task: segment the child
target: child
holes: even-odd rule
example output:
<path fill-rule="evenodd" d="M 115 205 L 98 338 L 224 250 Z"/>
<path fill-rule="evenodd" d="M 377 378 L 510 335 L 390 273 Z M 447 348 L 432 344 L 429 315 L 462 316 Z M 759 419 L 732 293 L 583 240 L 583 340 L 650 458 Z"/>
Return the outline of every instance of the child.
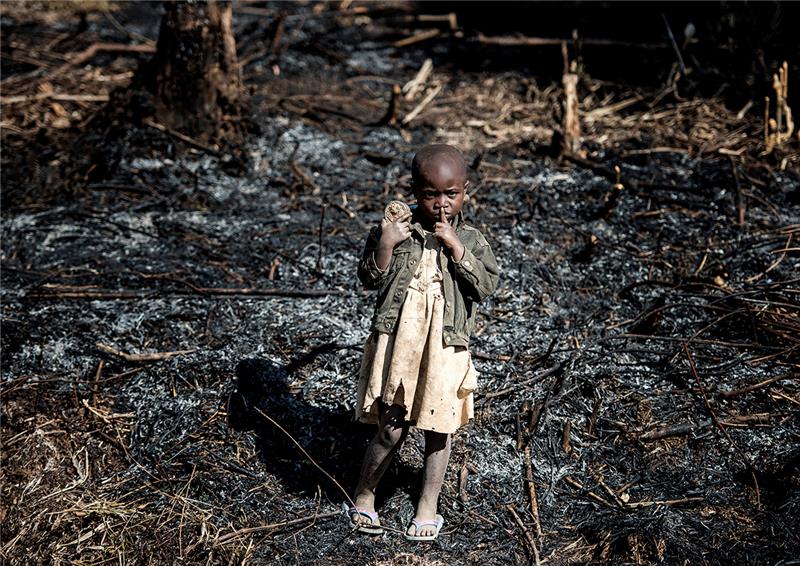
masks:
<path fill-rule="evenodd" d="M 449 145 L 428 145 L 418 152 L 412 161 L 412 187 L 418 205 L 395 220 L 385 219 L 370 233 L 357 273 L 366 288 L 379 290 L 371 334 L 366 344 L 359 380 L 356 415 L 361 421 L 379 424 L 378 432 L 368 446 L 354 498 L 355 506 L 346 509 L 351 522 L 361 532 L 376 534 L 384 532 L 374 506 L 376 486 L 405 439 L 410 425 L 425 431 L 423 485 L 415 516 L 405 535 L 408 540 L 435 540 L 444 521 L 437 513 L 438 499 L 449 459 L 451 434 L 473 417 L 473 393 L 477 376 L 467 349 L 479 302 L 495 290 L 499 272 L 489 244 L 478 230 L 465 224 L 461 211 L 468 185 L 464 160 L 459 151 Z"/>

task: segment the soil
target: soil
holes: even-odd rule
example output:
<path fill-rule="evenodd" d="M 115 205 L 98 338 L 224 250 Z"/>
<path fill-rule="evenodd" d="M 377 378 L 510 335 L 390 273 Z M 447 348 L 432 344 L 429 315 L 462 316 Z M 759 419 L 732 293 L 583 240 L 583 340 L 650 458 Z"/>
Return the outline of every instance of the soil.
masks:
<path fill-rule="evenodd" d="M 767 81 L 751 81 L 750 106 L 707 91 L 719 75 L 693 62 L 693 83 L 676 76 L 672 46 L 645 52 L 637 78 L 598 74 L 572 43 L 567 55 L 578 62 L 582 149 L 578 155 L 559 155 L 562 53 L 558 46 L 504 49 L 481 42 L 473 9 L 459 13 L 461 25 L 418 18 L 441 5 L 347 2 L 332 4 L 241 3 L 234 7 L 238 52 L 257 130 L 232 163 L 227 148 L 195 143 L 142 123 L 112 130 L 97 117 L 148 54 L 107 52 L 55 75 L 55 70 L 95 42 L 143 44 L 156 39 L 161 8 L 156 4 L 17 4 L 3 10 L 3 158 L 0 556 L 9 563 L 230 564 L 573 564 L 793 564 L 800 555 L 800 357 L 800 252 L 800 144 L 795 136 L 764 155 L 762 124 Z M 409 543 L 402 536 L 419 492 L 423 437 L 414 430 L 381 485 L 378 508 L 388 533 L 375 538 L 352 532 L 339 508 L 352 491 L 372 428 L 352 421 L 361 346 L 368 335 L 374 299 L 353 277 L 366 235 L 391 200 L 410 201 L 410 162 L 416 148 L 431 141 L 456 144 L 471 163 L 467 220 L 486 234 L 502 269 L 499 290 L 481 306 L 472 351 L 480 377 L 475 420 L 457 433 L 439 507 L 446 525 L 435 543 Z M 391 110 L 392 87 L 412 80 L 427 57 L 434 71 L 418 93 Z M 439 35 L 406 45 L 395 43 L 431 28 Z M 503 34 L 493 19 L 485 34 Z"/>

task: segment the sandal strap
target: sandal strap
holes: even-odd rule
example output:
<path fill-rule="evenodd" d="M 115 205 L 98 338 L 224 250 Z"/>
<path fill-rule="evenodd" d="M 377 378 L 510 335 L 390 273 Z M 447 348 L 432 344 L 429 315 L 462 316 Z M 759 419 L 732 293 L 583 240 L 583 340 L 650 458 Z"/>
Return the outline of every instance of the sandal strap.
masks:
<path fill-rule="evenodd" d="M 434 527 L 438 526 L 438 520 L 419 521 L 416 519 L 412 519 L 412 524 L 418 529 L 421 527 L 430 526 L 434 526 Z"/>
<path fill-rule="evenodd" d="M 379 517 L 377 512 L 373 512 L 354 506 L 348 507 L 348 515 L 352 518 L 356 514 L 365 516 L 370 519 L 373 524 L 377 521 Z"/>

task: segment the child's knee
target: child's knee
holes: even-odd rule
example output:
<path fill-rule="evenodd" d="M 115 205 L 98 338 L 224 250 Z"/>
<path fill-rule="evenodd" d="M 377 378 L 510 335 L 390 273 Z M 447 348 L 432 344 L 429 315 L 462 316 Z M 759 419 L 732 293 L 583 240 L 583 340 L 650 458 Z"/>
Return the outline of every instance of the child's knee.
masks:
<path fill-rule="evenodd" d="M 378 435 L 378 439 L 382 446 L 386 448 L 393 448 L 403 437 L 405 430 L 403 427 L 399 427 L 392 424 L 385 424 L 380 429 Z"/>

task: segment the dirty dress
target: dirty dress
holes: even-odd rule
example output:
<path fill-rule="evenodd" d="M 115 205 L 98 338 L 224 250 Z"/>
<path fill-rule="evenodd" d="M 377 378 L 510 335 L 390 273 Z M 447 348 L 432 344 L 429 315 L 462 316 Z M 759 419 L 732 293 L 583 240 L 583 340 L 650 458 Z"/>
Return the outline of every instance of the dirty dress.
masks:
<path fill-rule="evenodd" d="M 356 411 L 357 418 L 363 422 L 377 423 L 379 403 L 400 405 L 406 409 L 405 419 L 420 429 L 444 433 L 452 433 L 474 416 L 473 394 L 477 381 L 477 375 L 467 348 L 456 346 L 445 346 L 442 338 L 445 301 L 442 290 L 442 272 L 438 261 L 441 243 L 430 233 L 426 232 L 425 248 L 414 276 L 407 290 L 394 333 L 390 334 L 373 331 L 366 344 L 360 372 Z"/>

